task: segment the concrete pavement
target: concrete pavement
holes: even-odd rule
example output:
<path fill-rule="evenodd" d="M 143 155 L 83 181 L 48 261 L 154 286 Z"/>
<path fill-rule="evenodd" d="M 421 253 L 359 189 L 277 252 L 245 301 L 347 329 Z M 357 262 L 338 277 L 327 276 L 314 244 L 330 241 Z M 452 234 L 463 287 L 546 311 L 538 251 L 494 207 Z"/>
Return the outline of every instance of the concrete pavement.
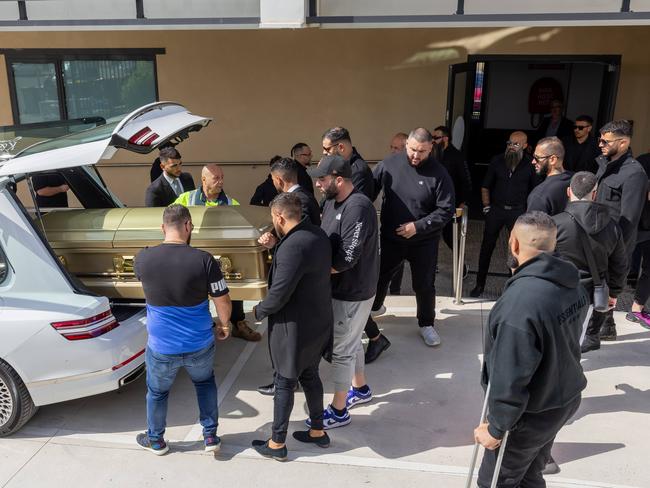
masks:
<path fill-rule="evenodd" d="M 351 425 L 331 431 L 331 449 L 300 445 L 289 436 L 290 462 L 283 464 L 261 458 L 249 447 L 252 440 L 269 438 L 273 399 L 258 394 L 254 387 L 272 380 L 265 338 L 257 345 L 234 339 L 219 344 L 215 367 L 220 387 L 220 428 L 224 448 L 217 456 L 203 454 L 194 390 L 187 374 L 180 374 L 170 395 L 167 435 L 171 442 L 171 453 L 159 458 L 136 447 L 134 435 L 145 428 L 145 384 L 142 378 L 120 391 L 42 408 L 26 427 L 13 437 L 0 439 L 0 487 L 30 487 L 39 485 L 132 486 L 165 486 L 221 483 L 270 487 L 303 486 L 306 480 L 312 486 L 418 486 L 463 487 L 472 447 L 472 432 L 480 414 L 482 394 L 478 381 L 481 347 L 481 327 L 493 302 L 475 302 L 456 307 L 449 298 L 439 298 L 437 305 L 442 346 L 428 349 L 417 335 L 414 297 L 388 297 L 388 312 L 378 323 L 393 344 L 376 363 L 367 366 L 367 376 L 374 393 L 374 402 L 353 409 Z M 583 364 L 589 381 L 579 412 L 559 434 L 553 453 L 563 472 L 547 478 L 550 487 L 650 487 L 650 471 L 645 443 L 650 417 L 650 332 L 626 321 L 622 312 L 615 313 L 620 339 L 586 355 Z M 306 412 L 303 394 L 298 392 L 289 432 L 303 429 Z M 331 397 L 330 368 L 324 363 L 322 370 L 327 402 Z"/>

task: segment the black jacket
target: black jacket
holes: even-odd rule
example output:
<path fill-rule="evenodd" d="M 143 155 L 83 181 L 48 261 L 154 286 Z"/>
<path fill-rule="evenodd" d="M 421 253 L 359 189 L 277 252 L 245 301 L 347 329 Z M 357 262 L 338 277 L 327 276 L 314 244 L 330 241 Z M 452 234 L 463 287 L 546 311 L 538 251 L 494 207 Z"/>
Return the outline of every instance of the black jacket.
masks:
<path fill-rule="evenodd" d="M 572 263 L 543 252 L 519 267 L 507 282 L 503 293 L 492 309 L 484 335 L 484 365 L 482 373 L 482 384 L 491 383 L 488 404 L 488 430 L 493 437 L 501 440 L 506 430 L 514 429 L 524 413 L 537 413 L 565 406 L 578 397 L 587 384 L 580 362 L 581 357 L 579 340 L 589 304 L 588 292 L 580 285 L 578 271 Z"/>
<path fill-rule="evenodd" d="M 581 282 L 589 292 L 590 300 L 593 295 L 593 281 L 582 243 L 580 230 L 577 226 L 578 222 L 588 235 L 589 243 L 593 253 L 596 266 L 602 280 L 606 280 L 610 290 L 610 297 L 617 297 L 624 288 L 626 272 L 628 266 L 626 251 L 621 232 L 615 221 L 610 217 L 608 209 L 605 205 L 588 201 L 575 201 L 568 204 L 564 212 L 557 214 L 553 218 L 557 226 L 557 237 L 556 252 L 574 264 L 580 272 Z"/>
<path fill-rule="evenodd" d="M 312 194 L 313 197 L 314 191 L 313 180 L 309 175 L 306 168 L 303 165 L 296 161 L 298 168 L 298 184 L 303 188 Z"/>
<path fill-rule="evenodd" d="M 455 196 L 455 206 L 458 207 L 460 203 L 466 203 L 471 193 L 472 187 L 471 177 L 468 166 L 462 155 L 463 154 L 450 143 L 447 148 L 443 150 L 441 163 L 446 169 L 451 177 L 454 186 Z"/>
<path fill-rule="evenodd" d="M 352 181 L 356 190 L 366 195 L 369 199 L 374 200 L 374 187 L 373 174 L 366 162 L 357 151 L 354 147 L 353 152 L 350 160 L 350 164 L 352 169 Z"/>
<path fill-rule="evenodd" d="M 269 332 L 269 349 L 274 371 L 286 378 L 296 378 L 308 367 L 318 365 L 321 357 L 327 354 L 332 345 L 333 323 L 331 300 L 330 275 L 332 261 L 330 241 L 325 233 L 319 228 L 303 220 L 286 235 L 280 241 L 276 246 L 268 280 L 269 290 L 266 298 L 255 307 L 256 320 L 261 320 L 268 316 Z"/>
<path fill-rule="evenodd" d="M 596 201 L 607 205 L 610 210 L 610 215 L 619 223 L 629 260 L 636 245 L 636 241 L 638 226 L 647 197 L 648 189 L 648 178 L 643 168 L 633 157 L 631 151 L 617 160 L 610 162 L 606 157 L 601 155 L 597 160 L 599 167 L 597 174 L 598 182 Z"/>
<path fill-rule="evenodd" d="M 638 230 L 639 230 L 638 241 L 639 242 L 647 241 L 650 237 L 650 214 L 650 200 L 646 199 L 639 223 Z M 640 155 L 636 158 L 643 168 L 650 181 L 650 153 L 645 153 Z"/>
<path fill-rule="evenodd" d="M 146 191 L 145 198 L 145 207 L 164 207 L 169 205 L 177 199 L 177 196 L 172 188 L 165 178 L 163 174 L 160 174 L 149 186 Z M 181 173 L 179 178 L 184 192 L 190 191 L 195 189 L 193 178 L 189 173 Z"/>
<path fill-rule="evenodd" d="M 381 229 L 382 237 L 402 243 L 414 243 L 438 237 L 445 226 L 452 218 L 455 210 L 455 196 L 452 180 L 445 168 L 431 156 L 417 167 L 413 167 L 408 160 L 406 152 L 403 151 L 389 156 L 377 165 L 373 171 L 375 192 L 374 199 L 383 188 L 383 198 L 381 210 Z M 395 231 L 401 224 L 415 222 L 417 233 L 409 240 L 397 235 Z"/>
<path fill-rule="evenodd" d="M 595 137 L 591 135 L 582 144 L 578 143 L 573 134 L 563 139 L 563 143 L 565 148 L 565 154 L 563 164 L 565 169 L 573 172 L 588 171 L 595 174 L 598 169 L 598 165 L 595 159 L 602 154 L 599 148 Z"/>
<path fill-rule="evenodd" d="M 308 218 L 309 222 L 319 227 L 321 223 L 320 207 L 313 194 L 300 185 L 292 192 L 300 198 L 303 218 Z"/>
<path fill-rule="evenodd" d="M 250 200 L 250 205 L 261 206 L 269 206 L 272 200 L 276 197 L 278 193 L 273 183 L 271 175 L 269 174 L 266 180 L 256 187 L 256 189 L 253 195 Z"/>

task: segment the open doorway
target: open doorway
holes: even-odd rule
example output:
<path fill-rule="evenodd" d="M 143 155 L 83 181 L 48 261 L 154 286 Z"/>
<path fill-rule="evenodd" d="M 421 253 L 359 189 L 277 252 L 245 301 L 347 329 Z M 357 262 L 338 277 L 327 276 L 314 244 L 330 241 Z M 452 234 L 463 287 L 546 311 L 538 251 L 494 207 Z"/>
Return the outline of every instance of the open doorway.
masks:
<path fill-rule="evenodd" d="M 492 156 L 504 150 L 509 134 L 515 130 L 523 130 L 529 135 L 529 143 L 534 144 L 539 136 L 536 130 L 550 111 L 551 101 L 559 98 L 563 103 L 563 115 L 571 120 L 580 115 L 590 115 L 594 120 L 594 131 L 613 117 L 621 60 L 620 55 L 471 55 L 467 62 L 450 66 L 447 103 L 446 122 L 452 129 L 453 142 L 463 153 L 468 163 L 474 184 L 474 191 L 469 203 L 472 217 L 480 216 L 480 186 Z"/>

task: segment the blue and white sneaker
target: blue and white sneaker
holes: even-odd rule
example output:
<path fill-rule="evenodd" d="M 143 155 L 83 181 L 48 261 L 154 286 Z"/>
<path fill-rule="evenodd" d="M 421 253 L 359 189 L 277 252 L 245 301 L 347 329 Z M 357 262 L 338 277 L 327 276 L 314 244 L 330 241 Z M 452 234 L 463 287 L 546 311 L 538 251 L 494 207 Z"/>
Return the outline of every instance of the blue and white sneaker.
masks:
<path fill-rule="evenodd" d="M 346 410 L 343 416 L 339 416 L 332 410 L 331 405 L 328 405 L 323 414 L 323 429 L 327 430 L 348 425 L 351 421 L 350 413 Z M 306 425 L 311 428 L 311 420 L 309 418 L 305 420 Z"/>
<path fill-rule="evenodd" d="M 372 399 L 372 391 L 369 387 L 367 392 L 363 393 L 353 387 L 350 387 L 346 399 L 346 404 L 347 410 L 357 405 L 370 402 Z"/>

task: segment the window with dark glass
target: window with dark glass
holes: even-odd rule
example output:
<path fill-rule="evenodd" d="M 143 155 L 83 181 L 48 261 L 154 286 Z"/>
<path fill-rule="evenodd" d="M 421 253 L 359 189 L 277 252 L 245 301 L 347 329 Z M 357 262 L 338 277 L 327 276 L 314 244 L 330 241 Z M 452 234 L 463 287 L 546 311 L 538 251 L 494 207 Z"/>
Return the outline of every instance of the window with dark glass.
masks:
<path fill-rule="evenodd" d="M 6 59 L 11 91 L 14 124 L 25 124 L 92 117 L 108 118 L 127 113 L 145 104 L 158 101 L 155 56 L 165 51 L 153 50 L 98 50 L 88 51 L 24 50 L 4 50 Z"/>

